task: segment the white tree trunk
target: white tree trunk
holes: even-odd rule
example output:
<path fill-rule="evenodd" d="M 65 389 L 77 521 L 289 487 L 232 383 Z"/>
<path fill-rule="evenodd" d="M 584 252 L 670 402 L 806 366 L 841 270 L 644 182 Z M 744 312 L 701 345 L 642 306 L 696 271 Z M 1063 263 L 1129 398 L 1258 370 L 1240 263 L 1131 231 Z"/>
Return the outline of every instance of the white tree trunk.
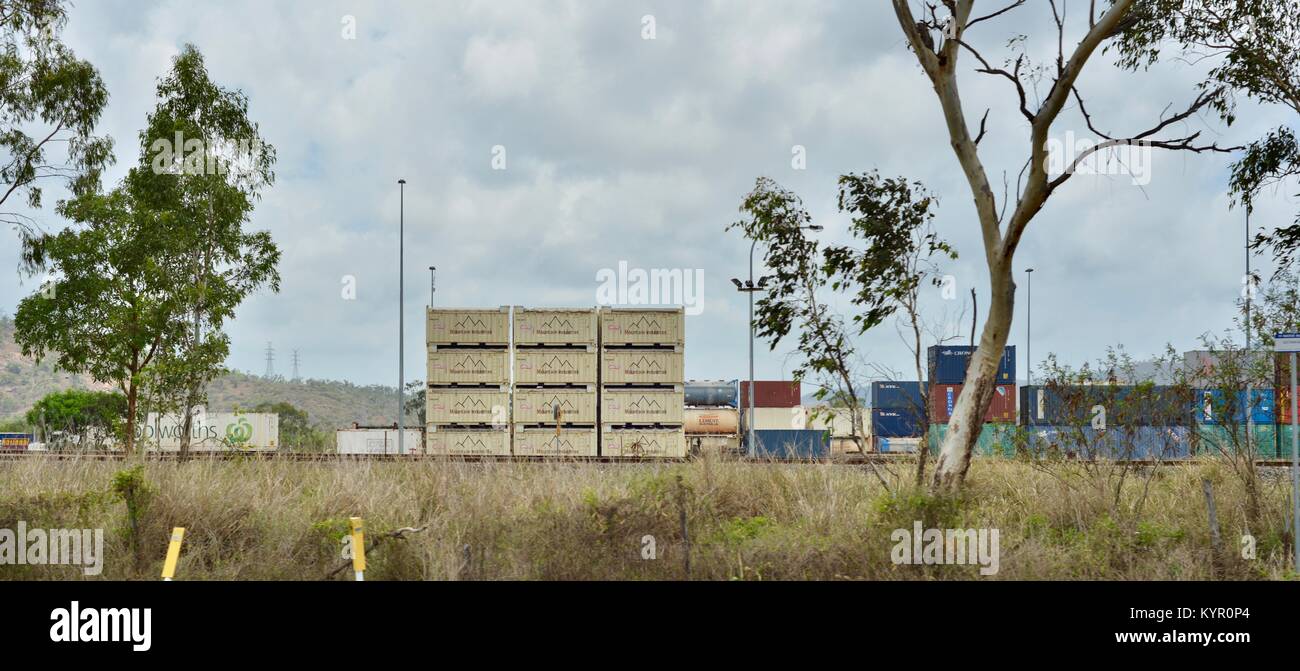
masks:
<path fill-rule="evenodd" d="M 972 355 L 962 391 L 958 398 L 948 424 L 948 431 L 943 442 L 936 462 L 932 484 L 935 489 L 951 489 L 959 486 L 964 478 L 997 382 L 997 372 L 1008 337 L 1014 308 L 1015 285 L 1008 266 L 1001 264 L 1005 267 L 991 270 L 992 288 L 989 313 L 982 332 L 979 344 Z"/>

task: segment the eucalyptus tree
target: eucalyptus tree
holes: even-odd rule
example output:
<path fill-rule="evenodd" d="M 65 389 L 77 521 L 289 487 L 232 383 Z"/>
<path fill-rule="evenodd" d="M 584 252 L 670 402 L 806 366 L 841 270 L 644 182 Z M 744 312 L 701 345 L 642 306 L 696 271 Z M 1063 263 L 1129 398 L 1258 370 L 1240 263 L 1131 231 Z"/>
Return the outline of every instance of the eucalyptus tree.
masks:
<path fill-rule="evenodd" d="M 97 70 L 88 62 L 77 57 L 59 38 L 67 20 L 65 0 L 0 0 L 0 220 L 14 227 L 23 243 L 26 268 L 30 273 L 40 268 L 40 260 L 34 257 L 31 244 L 42 232 L 30 215 L 8 209 L 13 198 L 34 209 L 42 206 L 43 184 L 60 181 L 75 197 L 99 190 L 101 171 L 113 161 L 111 138 L 95 136 L 94 130 L 109 97 Z"/>
<path fill-rule="evenodd" d="M 961 487 L 996 381 L 997 366 L 1008 338 L 1014 310 L 1014 255 L 1028 227 L 1053 195 L 1080 169 L 1098 161 L 1097 153 L 1135 146 L 1202 153 L 1230 150 L 1199 141 L 1200 132 L 1178 134 L 1170 130 L 1203 110 L 1224 105 L 1223 88 L 1205 88 L 1177 112 L 1160 114 L 1144 129 L 1122 134 L 1105 130 L 1089 111 L 1078 83 L 1083 70 L 1105 46 L 1142 23 L 1137 0 L 1114 0 L 1088 3 L 1086 10 L 1066 15 L 1063 1 L 1031 2 L 1013 0 L 981 14 L 974 14 L 974 0 L 944 0 L 941 4 L 891 0 L 900 30 L 935 93 L 944 121 L 944 130 L 972 195 L 989 278 L 989 310 L 958 399 L 936 462 L 932 485 L 944 489 Z M 984 110 L 975 129 L 961 97 L 959 83 L 963 55 L 969 56 L 973 72 L 1006 83 L 1010 95 L 998 113 L 1022 119 L 1026 133 L 1025 157 L 1012 193 L 1008 178 L 999 197 L 980 152 L 990 141 L 988 120 L 991 109 Z M 1023 34 L 994 38 L 1011 52 L 1004 59 L 988 58 L 974 36 L 1027 6 L 1050 12 L 1053 28 L 1042 35 L 1056 48 L 1050 63 L 1034 63 L 1027 54 Z M 1097 138 L 1055 167 L 1048 141 L 1062 123 L 1062 114 L 1071 103 L 1079 111 L 1079 120 Z M 1070 30 L 1080 18 L 1082 29 Z"/>
<path fill-rule="evenodd" d="M 191 320 L 190 336 L 163 353 L 155 380 L 159 399 L 183 410 L 182 455 L 188 452 L 193 408 L 202 402 L 205 386 L 220 373 L 230 344 L 222 327 L 247 296 L 265 285 L 278 292 L 280 252 L 268 231 L 246 230 L 253 211 L 264 190 L 274 183 L 275 150 L 261 136 L 259 125 L 248 118 L 248 98 L 242 91 L 223 88 L 210 78 L 202 54 L 192 45 L 186 45 L 157 85 L 158 102 L 140 136 L 140 165 L 131 175 L 133 186 L 154 208 L 174 213 L 193 254 L 172 270 L 187 277 L 192 285 L 183 311 Z"/>

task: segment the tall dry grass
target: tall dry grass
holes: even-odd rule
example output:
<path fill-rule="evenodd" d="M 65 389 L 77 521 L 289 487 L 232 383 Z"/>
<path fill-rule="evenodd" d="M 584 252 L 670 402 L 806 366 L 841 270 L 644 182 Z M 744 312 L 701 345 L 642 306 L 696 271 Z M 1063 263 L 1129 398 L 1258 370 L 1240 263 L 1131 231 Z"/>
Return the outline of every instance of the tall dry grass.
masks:
<path fill-rule="evenodd" d="M 726 580 L 795 579 L 1284 579 L 1286 477 L 1264 479 L 1270 528 L 1249 530 L 1257 540 L 1255 560 L 1241 559 L 1239 540 L 1244 533 L 1244 493 L 1224 467 L 1212 461 L 1190 467 L 1163 467 L 1152 477 L 1140 515 L 1113 500 L 1113 490 L 1086 487 L 1088 474 L 1065 464 L 1050 472 L 1012 461 L 977 460 L 960 498 L 937 497 L 907 487 L 910 468 L 896 467 L 889 492 L 865 467 L 822 464 L 753 464 L 706 458 L 683 464 L 389 462 L 315 463 L 252 460 L 146 463 L 143 473 L 148 493 L 138 521 L 138 557 L 133 553 L 125 503 L 111 491 L 114 477 L 127 466 L 115 462 L 34 460 L 0 462 L 0 528 L 14 529 L 20 519 L 31 528 L 104 528 L 106 558 L 101 579 L 157 579 L 172 526 L 187 527 L 177 579 L 254 580 L 321 580 L 343 564 L 340 542 L 350 516 L 364 517 L 371 536 L 402 527 L 428 527 L 424 531 L 384 543 L 369 554 L 368 580 L 497 580 L 659 580 L 685 578 L 688 540 L 691 579 Z M 1000 573 L 990 578 L 979 577 L 977 566 L 897 566 L 890 561 L 891 531 L 912 526 L 915 519 L 932 528 L 998 528 L 1001 536 Z M 85 579 L 74 566 L 0 566 L 0 579 Z M 1201 481 L 1213 481 L 1226 556 L 1214 562 Z M 1142 493 L 1134 485 L 1122 494 L 1128 504 Z M 655 559 L 646 559 L 647 536 L 654 538 Z"/>

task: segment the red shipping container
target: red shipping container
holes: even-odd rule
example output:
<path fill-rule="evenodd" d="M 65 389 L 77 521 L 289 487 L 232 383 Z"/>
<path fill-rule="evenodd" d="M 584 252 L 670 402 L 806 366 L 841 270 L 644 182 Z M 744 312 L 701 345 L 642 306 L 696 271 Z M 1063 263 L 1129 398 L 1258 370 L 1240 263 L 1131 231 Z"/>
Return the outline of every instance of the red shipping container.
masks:
<path fill-rule="evenodd" d="M 801 405 L 801 384 L 796 381 L 768 381 L 756 380 L 754 388 L 754 402 L 753 407 L 762 408 L 789 408 Z M 740 407 L 745 408 L 749 407 L 749 386 L 748 381 L 742 380 L 739 387 L 740 395 L 739 399 Z"/>
<path fill-rule="evenodd" d="M 964 385 L 958 384 L 944 385 L 931 383 L 930 395 L 929 422 L 943 424 L 948 422 Z M 984 417 L 984 422 L 1005 423 L 1012 423 L 1016 421 L 1016 408 L 1017 404 L 1015 384 L 996 385 L 991 401 Z"/>

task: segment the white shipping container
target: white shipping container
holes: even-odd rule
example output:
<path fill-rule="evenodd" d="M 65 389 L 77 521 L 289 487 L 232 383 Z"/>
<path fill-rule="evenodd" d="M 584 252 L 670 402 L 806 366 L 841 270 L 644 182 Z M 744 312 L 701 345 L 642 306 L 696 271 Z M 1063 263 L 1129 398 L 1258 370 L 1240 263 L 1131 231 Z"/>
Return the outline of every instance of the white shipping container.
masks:
<path fill-rule="evenodd" d="M 807 429 L 830 430 L 833 438 L 851 438 L 854 434 L 853 430 L 852 413 L 846 408 L 837 408 L 820 407 L 807 409 Z M 866 418 L 870 413 L 870 408 L 860 408 L 859 411 L 857 436 L 868 436 L 866 429 Z"/>
<path fill-rule="evenodd" d="M 794 430 L 812 428 L 808 424 L 808 411 L 801 406 L 784 408 L 769 408 L 759 407 L 746 410 L 744 414 L 745 421 L 742 425 L 742 431 L 749 431 L 751 419 L 755 430 Z"/>
<path fill-rule="evenodd" d="M 191 425 L 191 436 L 190 449 L 198 452 L 227 451 L 271 451 L 279 448 L 279 416 L 274 413 L 209 413 L 201 409 L 194 415 Z M 183 415 L 171 414 L 161 416 L 157 413 L 149 413 L 144 424 L 137 428 L 137 441 L 147 449 L 166 451 L 177 451 L 180 447 L 180 439 L 184 431 Z"/>
<path fill-rule="evenodd" d="M 418 429 L 405 429 L 402 438 L 404 442 L 402 446 L 403 452 L 398 451 L 398 429 L 340 429 L 336 431 L 336 452 L 342 454 L 423 454 L 422 430 Z"/>

